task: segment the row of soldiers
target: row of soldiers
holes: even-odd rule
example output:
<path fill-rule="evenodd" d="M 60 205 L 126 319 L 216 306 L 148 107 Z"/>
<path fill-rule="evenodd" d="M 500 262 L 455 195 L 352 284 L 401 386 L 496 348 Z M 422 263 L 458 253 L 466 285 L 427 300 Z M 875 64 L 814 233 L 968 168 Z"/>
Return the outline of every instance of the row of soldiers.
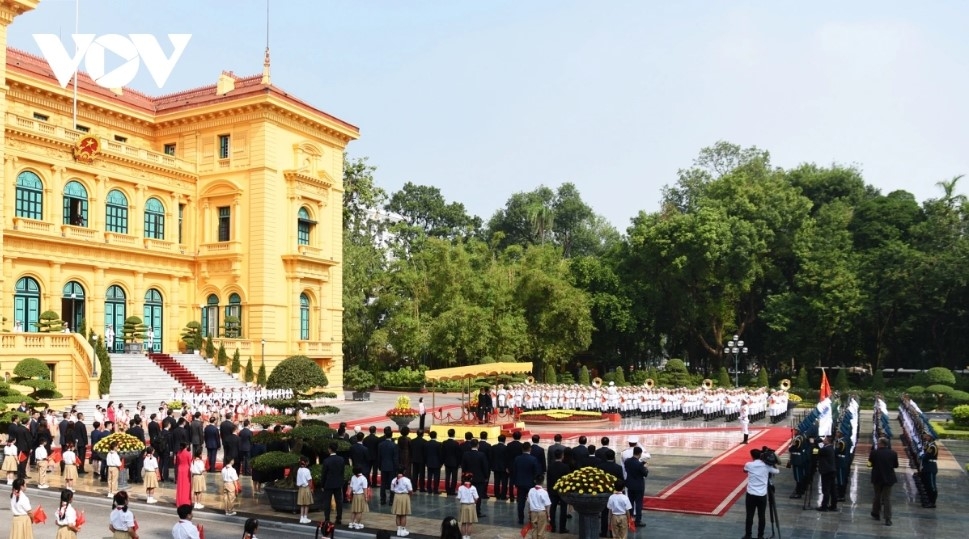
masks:
<path fill-rule="evenodd" d="M 903 431 L 900 437 L 909 459 L 910 467 L 918 470 L 914 477 L 922 506 L 926 508 L 935 508 L 938 495 L 936 480 L 938 469 L 937 460 L 938 456 L 937 435 L 929 422 L 918 406 L 909 396 L 905 394 L 901 401 L 898 418 Z"/>
<path fill-rule="evenodd" d="M 789 497 L 793 499 L 802 498 L 813 483 L 815 473 L 821 474 L 824 482 L 824 474 L 833 474 L 831 501 L 830 507 L 835 507 L 836 503 L 846 499 L 847 491 L 859 428 L 857 399 L 851 397 L 837 410 L 828 411 L 834 418 L 829 425 L 821 413 L 816 410 L 803 419 L 795 430 L 788 452 L 790 458 L 787 467 L 792 469 L 795 481 L 795 489 Z M 822 450 L 825 446 L 833 447 L 834 455 L 834 464 L 832 468 L 827 462 L 821 462 Z"/>
<path fill-rule="evenodd" d="M 539 410 L 566 409 L 618 413 L 625 417 L 639 416 L 643 418 L 660 416 L 664 419 L 682 418 L 687 420 L 702 417 L 705 422 L 721 418 L 731 422 L 740 418 L 742 405 L 747 404 L 747 414 L 752 422 L 769 416 L 773 424 L 787 417 L 789 396 L 786 390 L 771 391 L 763 387 L 752 390 L 745 388 L 730 389 L 706 387 L 698 388 L 676 388 L 637 386 L 618 387 L 611 381 L 607 386 L 584 386 L 576 384 L 515 384 L 507 386 L 500 385 L 496 388 L 494 397 L 501 412 L 510 407 L 528 411 Z"/>

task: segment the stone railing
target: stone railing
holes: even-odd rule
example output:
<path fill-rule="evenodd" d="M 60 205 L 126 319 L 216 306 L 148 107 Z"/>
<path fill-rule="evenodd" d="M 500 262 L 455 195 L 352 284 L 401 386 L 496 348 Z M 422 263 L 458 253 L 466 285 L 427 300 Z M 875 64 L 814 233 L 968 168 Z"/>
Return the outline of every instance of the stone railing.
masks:
<path fill-rule="evenodd" d="M 58 391 L 63 394 L 63 398 L 56 400 L 71 403 L 90 398 L 97 390 L 92 374 L 95 357 L 93 349 L 87 341 L 79 333 L 0 333 L 0 369 L 3 373 L 12 372 L 18 361 L 30 357 L 36 358 L 53 367 L 53 380 Z"/>
<path fill-rule="evenodd" d="M 52 233 L 54 231 L 54 227 L 53 223 L 19 217 L 15 217 L 13 221 L 13 229 L 28 232 L 48 234 Z"/>
<path fill-rule="evenodd" d="M 153 251 L 170 252 L 175 252 L 175 243 L 171 241 L 149 238 L 144 238 L 144 244 L 145 248 Z"/>
<path fill-rule="evenodd" d="M 301 340 L 297 342 L 299 353 L 303 355 L 321 355 L 330 354 L 332 350 L 332 342 L 321 341 Z"/>
<path fill-rule="evenodd" d="M 68 225 L 61 225 L 61 235 L 65 238 L 92 241 L 97 241 L 100 236 L 100 231 L 83 227 Z"/>
<path fill-rule="evenodd" d="M 136 246 L 137 242 L 137 237 L 125 234 L 110 232 L 105 232 L 105 243 L 128 246 Z"/>

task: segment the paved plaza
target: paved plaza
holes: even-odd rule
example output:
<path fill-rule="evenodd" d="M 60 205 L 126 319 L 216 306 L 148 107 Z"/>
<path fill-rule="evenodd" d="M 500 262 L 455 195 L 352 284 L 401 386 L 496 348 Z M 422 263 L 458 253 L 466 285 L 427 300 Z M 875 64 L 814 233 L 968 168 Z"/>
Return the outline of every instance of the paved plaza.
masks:
<path fill-rule="evenodd" d="M 808 538 L 870 538 L 879 537 L 956 538 L 969 529 L 967 478 L 964 467 L 969 460 L 969 442 L 946 442 L 939 461 L 939 508 L 926 510 L 918 502 L 907 459 L 900 457 L 900 481 L 893 492 L 894 526 L 888 527 L 870 517 L 871 489 L 866 461 L 870 431 L 870 411 L 861 413 L 862 439 L 853 468 L 847 499 L 836 513 L 815 512 L 816 497 L 803 509 L 803 501 L 787 498 L 794 488 L 791 471 L 784 468 L 775 481 L 781 537 L 793 539 Z M 588 441 L 597 445 L 603 433 L 611 438 L 610 447 L 625 448 L 628 435 L 645 434 L 645 448 L 651 455 L 646 496 L 651 496 L 741 441 L 738 425 L 716 422 L 646 419 L 625 419 L 616 427 L 585 432 L 578 428 L 535 428 L 546 446 L 554 433 L 561 432 L 570 446 L 581 432 L 596 437 Z M 208 490 L 198 517 L 213 524 L 212 532 L 233 529 L 233 522 L 239 531 L 246 517 L 255 515 L 265 523 L 259 539 L 312 534 L 312 527 L 297 524 L 298 516 L 271 511 L 264 496 L 255 496 L 248 476 L 243 478 L 242 506 L 237 517 L 223 517 L 215 494 L 219 476 L 210 473 Z M 743 496 L 721 518 L 644 510 L 645 525 L 633 537 L 676 537 L 711 538 L 743 536 Z M 408 525 L 413 537 L 438 536 L 442 518 L 458 514 L 456 498 L 415 493 Z M 482 506 L 485 515 L 473 529 L 473 537 L 515 539 L 519 536 L 514 504 L 490 499 Z M 388 506 L 381 506 L 376 491 L 362 531 L 340 529 L 336 536 L 348 538 L 372 537 L 376 529 L 390 530 L 392 537 L 396 527 Z M 397 393 L 375 393 L 371 402 L 343 402 L 338 420 L 350 422 L 378 415 L 392 406 Z M 174 522 L 174 488 L 161 488 L 155 493 L 160 503 L 154 507 L 143 504 L 144 493 L 137 485 L 128 490 L 137 501 L 132 505 L 135 511 L 172 516 L 163 522 Z M 90 475 L 84 475 L 77 486 L 78 502 L 104 507 L 105 516 L 110 507 L 105 488 Z M 42 501 L 46 508 L 54 507 L 61 478 L 55 476 L 50 491 L 28 489 L 32 499 Z M 457 395 L 437 395 L 434 400 L 439 407 L 459 403 Z M 0 535 L 6 531 L 9 507 L 0 503 Z M 89 525 L 79 537 L 104 537 L 108 533 Z M 54 537 L 53 526 L 34 530 L 37 537 Z M 577 516 L 569 521 L 570 536 L 578 532 Z M 763 420 L 752 425 L 753 432 L 770 425 Z M 141 537 L 167 537 L 163 532 L 152 532 Z M 316 522 L 322 518 L 322 512 L 310 514 Z M 232 537 L 210 532 L 206 537 Z M 343 522 L 350 521 L 347 505 Z M 896 440 L 892 446 L 902 454 Z M 383 421 L 375 423 L 381 427 L 390 422 Z M 765 536 L 771 536 L 770 522 Z M 430 403 L 430 395 L 425 395 L 425 402 Z"/>

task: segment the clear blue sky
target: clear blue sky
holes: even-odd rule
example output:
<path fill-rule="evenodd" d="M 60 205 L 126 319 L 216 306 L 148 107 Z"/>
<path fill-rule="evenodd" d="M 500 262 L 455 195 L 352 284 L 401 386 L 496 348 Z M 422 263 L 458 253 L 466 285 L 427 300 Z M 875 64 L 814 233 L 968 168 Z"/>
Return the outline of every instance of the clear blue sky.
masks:
<path fill-rule="evenodd" d="M 790 168 L 802 162 L 856 164 L 882 192 L 905 188 L 921 200 L 939 195 L 935 182 L 969 171 L 969 38 L 969 3 L 957 1 L 922 3 L 887 1 L 784 3 L 779 2 L 492 0 L 387 1 L 269 0 L 273 83 L 360 128 L 363 136 L 348 149 L 352 156 L 369 156 L 380 185 L 392 192 L 408 181 L 433 185 L 486 220 L 515 192 L 570 181 L 578 186 L 584 199 L 622 231 L 638 210 L 656 211 L 662 186 L 676 181 L 676 170 L 689 166 L 699 149 L 721 139 L 770 150 L 776 165 Z M 144 69 L 132 86 L 151 95 L 214 83 L 222 69 L 244 75 L 260 73 L 265 43 L 265 0 L 134 1 L 80 0 L 81 33 L 190 33 L 194 36 L 164 89 L 159 90 Z M 17 19 L 9 34 L 9 45 L 38 53 L 33 33 L 62 33 L 68 44 L 74 27 L 74 0 L 42 0 L 38 10 Z M 958 191 L 969 192 L 969 178 Z"/>

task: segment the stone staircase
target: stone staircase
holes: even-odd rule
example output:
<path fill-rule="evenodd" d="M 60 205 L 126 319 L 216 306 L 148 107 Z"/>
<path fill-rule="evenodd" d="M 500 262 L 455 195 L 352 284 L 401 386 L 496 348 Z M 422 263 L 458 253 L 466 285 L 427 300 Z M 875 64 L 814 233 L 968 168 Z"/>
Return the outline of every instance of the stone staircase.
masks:
<path fill-rule="evenodd" d="M 149 353 L 148 358 L 175 379 L 181 387 L 199 392 L 207 392 L 211 390 L 211 386 L 209 386 L 202 380 L 195 375 L 192 370 L 184 366 L 170 355 L 161 353 Z"/>
<path fill-rule="evenodd" d="M 180 385 L 176 379 L 143 354 L 128 354 L 110 353 L 113 374 L 110 397 L 98 400 L 82 400 L 77 403 L 78 410 L 84 413 L 88 427 L 92 423 L 96 404 L 106 406 L 108 401 L 114 401 L 115 405 L 122 404 L 133 410 L 138 400 L 144 404 L 149 412 L 156 412 L 160 402 L 170 400 L 173 388 Z"/>
<path fill-rule="evenodd" d="M 182 367 L 190 372 L 199 380 L 207 386 L 215 389 L 230 388 L 239 388 L 246 387 L 245 381 L 238 380 L 230 373 L 224 372 L 218 368 L 215 364 L 211 363 L 200 355 L 187 354 L 169 356 Z"/>

